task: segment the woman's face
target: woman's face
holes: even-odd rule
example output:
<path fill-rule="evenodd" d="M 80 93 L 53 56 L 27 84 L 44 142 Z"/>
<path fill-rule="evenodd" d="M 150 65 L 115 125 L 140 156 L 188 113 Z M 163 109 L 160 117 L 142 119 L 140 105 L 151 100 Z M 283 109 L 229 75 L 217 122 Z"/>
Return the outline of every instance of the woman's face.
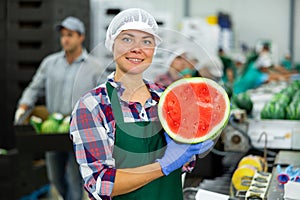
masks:
<path fill-rule="evenodd" d="M 115 62 L 116 60 L 117 69 L 121 70 L 123 73 L 127 73 L 138 74 L 143 73 L 149 66 L 152 62 L 153 57 L 155 48 L 155 43 L 154 36 L 148 33 L 142 31 L 136 30 L 123 30 L 114 41 L 113 52 Z"/>

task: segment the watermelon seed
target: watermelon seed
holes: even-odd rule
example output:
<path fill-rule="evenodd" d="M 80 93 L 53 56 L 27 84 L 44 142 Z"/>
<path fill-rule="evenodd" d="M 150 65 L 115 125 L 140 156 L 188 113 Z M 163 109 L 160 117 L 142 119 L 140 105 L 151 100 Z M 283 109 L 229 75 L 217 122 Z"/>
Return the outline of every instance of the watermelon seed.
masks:
<path fill-rule="evenodd" d="M 208 89 L 206 88 L 202 88 L 202 92 L 205 93 L 209 92 L 208 91 Z"/>
<path fill-rule="evenodd" d="M 168 102 L 168 106 L 173 106 L 175 103 L 175 101 L 173 100 Z"/>
<path fill-rule="evenodd" d="M 186 87 L 184 91 L 186 92 L 184 93 L 187 93 L 191 90 L 190 87 Z"/>
<path fill-rule="evenodd" d="M 198 129 L 198 124 L 199 123 L 195 122 L 193 124 L 193 129 Z"/>
<path fill-rule="evenodd" d="M 210 103 L 210 99 L 207 98 L 203 100 L 207 103 Z"/>
<path fill-rule="evenodd" d="M 176 122 L 173 122 L 173 124 L 176 128 L 177 127 L 180 125 Z"/>

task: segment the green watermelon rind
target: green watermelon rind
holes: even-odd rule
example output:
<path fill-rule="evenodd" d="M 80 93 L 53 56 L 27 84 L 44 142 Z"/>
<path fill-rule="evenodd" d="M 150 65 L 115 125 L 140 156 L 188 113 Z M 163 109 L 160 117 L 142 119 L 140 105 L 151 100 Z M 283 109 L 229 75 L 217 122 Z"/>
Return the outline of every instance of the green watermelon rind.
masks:
<path fill-rule="evenodd" d="M 176 81 L 169 85 L 162 94 L 160 98 L 160 100 L 158 104 L 158 116 L 163 128 L 164 128 L 165 132 L 173 139 L 178 142 L 184 143 L 191 144 L 199 143 L 208 140 L 213 140 L 217 138 L 221 133 L 222 131 L 226 126 L 228 122 L 230 114 L 230 101 L 227 93 L 225 89 L 220 85 L 214 81 L 210 79 L 202 77 L 194 77 L 190 78 L 184 78 Z M 163 109 L 162 109 L 166 95 L 174 88 L 185 83 L 207 83 L 217 89 L 223 96 L 227 105 L 226 108 L 223 119 L 219 124 L 219 125 L 214 127 L 210 132 L 210 133 L 202 137 L 189 139 L 179 136 L 171 131 L 167 123 L 164 119 L 163 114 Z"/>

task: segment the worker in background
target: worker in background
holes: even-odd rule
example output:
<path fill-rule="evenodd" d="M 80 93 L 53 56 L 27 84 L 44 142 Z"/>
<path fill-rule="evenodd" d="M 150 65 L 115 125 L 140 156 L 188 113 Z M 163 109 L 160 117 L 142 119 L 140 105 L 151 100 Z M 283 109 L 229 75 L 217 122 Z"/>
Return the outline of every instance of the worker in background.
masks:
<path fill-rule="evenodd" d="M 221 60 L 223 64 L 223 70 L 222 81 L 225 83 L 230 82 L 228 83 L 232 84 L 236 75 L 236 69 L 234 63 L 230 57 L 226 55 L 223 49 L 221 48 L 219 48 L 218 53 L 218 55 Z"/>
<path fill-rule="evenodd" d="M 15 115 L 15 123 L 19 123 L 20 118 L 29 110 L 35 107 L 36 101 L 41 93 L 45 93 L 46 105 L 47 110 L 50 114 L 57 112 L 67 116 L 71 114 L 72 108 L 73 95 L 74 91 L 82 94 L 96 86 L 101 72 L 97 61 L 88 57 L 88 51 L 82 46 L 85 39 L 85 28 L 83 22 L 76 18 L 71 16 L 64 19 L 60 24 L 56 26 L 56 30 L 60 33 L 60 42 L 62 50 L 52 54 L 43 59 L 31 82 L 25 90 L 18 102 L 18 106 Z M 83 187 L 78 165 L 75 160 L 74 151 L 64 152 L 48 151 L 45 155 L 47 171 L 49 180 L 63 198 L 65 200 L 82 200 L 83 194 Z M 77 73 L 81 67 L 90 73 L 84 75 L 85 81 L 81 82 L 80 87 L 73 88 L 78 79 L 83 80 Z"/>
<path fill-rule="evenodd" d="M 236 53 L 232 55 L 232 60 L 234 64 L 236 71 L 234 79 L 238 79 L 242 74 L 243 71 L 245 67 L 246 61 L 246 56 L 241 53 Z M 233 81 L 230 83 L 233 84 Z"/>
<path fill-rule="evenodd" d="M 195 76 L 197 74 L 197 70 L 195 69 L 195 65 L 197 61 L 194 57 L 191 57 L 187 51 L 182 48 L 171 48 L 170 52 L 168 55 L 166 65 L 168 66 L 168 70 L 163 74 L 161 74 L 156 77 L 155 78 L 154 82 L 161 85 L 166 87 L 168 86 L 175 81 L 180 79 L 182 78 Z"/>
<path fill-rule="evenodd" d="M 224 66 L 221 60 L 218 56 L 212 56 L 211 54 L 211 56 L 203 58 L 199 63 L 198 72 L 201 77 L 203 77 L 211 79 L 217 82 L 220 82 L 222 79 L 224 71 Z"/>
<path fill-rule="evenodd" d="M 292 66 L 290 53 L 286 52 L 288 53 L 285 53 L 283 58 L 280 63 L 281 66 L 288 70 L 292 70 Z"/>
<path fill-rule="evenodd" d="M 286 54 L 285 52 L 284 58 L 281 60 L 280 65 L 277 65 L 276 68 L 277 71 L 284 74 L 297 74 L 300 72 L 295 68 L 293 68 L 290 54 L 288 51 Z"/>
<path fill-rule="evenodd" d="M 152 62 L 155 50 L 162 40 L 158 34 L 158 26 L 153 16 L 144 10 L 136 8 L 131 8 L 121 12 L 113 18 L 107 30 L 105 45 L 108 50 L 112 52 L 116 67 L 116 70 L 107 77 L 107 81 L 83 96 L 76 105 L 72 113 L 70 132 L 74 145 L 77 161 L 80 167 L 85 184 L 85 188 L 89 193 L 90 199 L 115 200 L 130 200 L 134 199 L 143 200 L 161 199 L 166 200 L 183 200 L 183 195 L 181 178 L 182 170 L 195 154 L 201 154 L 207 152 L 213 146 L 213 141 L 209 140 L 193 145 L 174 142 L 164 131 L 158 119 L 157 106 L 164 87 L 158 85 L 143 78 L 144 71 L 148 69 Z M 184 171 L 189 170 L 186 166 Z"/>
<path fill-rule="evenodd" d="M 236 94 L 244 92 L 250 89 L 253 89 L 258 87 L 265 83 L 268 83 L 274 81 L 284 81 L 289 80 L 290 75 L 289 74 L 285 74 L 279 73 L 275 70 L 272 69 L 274 69 L 273 65 L 272 60 L 269 54 L 264 54 L 264 53 L 259 55 L 259 57 L 255 61 L 250 63 L 248 67 L 246 72 L 244 74 L 234 81 L 233 87 L 233 91 L 235 95 Z"/>

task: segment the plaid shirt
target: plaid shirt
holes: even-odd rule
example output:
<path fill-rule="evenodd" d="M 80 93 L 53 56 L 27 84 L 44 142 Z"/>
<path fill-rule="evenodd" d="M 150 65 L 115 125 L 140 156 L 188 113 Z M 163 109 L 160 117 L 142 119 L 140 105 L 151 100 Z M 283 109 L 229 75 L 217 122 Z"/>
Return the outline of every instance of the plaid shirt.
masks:
<path fill-rule="evenodd" d="M 73 142 L 77 160 L 80 165 L 80 169 L 85 183 L 84 184 L 85 188 L 88 192 L 91 199 L 111 199 L 110 195 L 112 191 L 116 172 L 115 163 L 113 156 L 114 141 L 116 128 L 115 127 L 115 120 L 112 113 L 112 110 L 105 83 L 99 86 L 86 94 L 78 101 L 73 110 L 70 129 L 70 134 Z M 158 121 L 157 109 L 157 105 L 160 96 L 164 89 L 160 86 L 145 80 L 144 81 L 150 92 L 151 96 L 147 101 L 143 107 L 140 103 L 121 101 L 121 106 L 125 122 L 152 121 Z M 120 97 L 124 89 L 120 82 L 114 82 L 114 72 L 108 76 L 108 81 L 113 87 L 117 89 L 117 93 Z"/>

